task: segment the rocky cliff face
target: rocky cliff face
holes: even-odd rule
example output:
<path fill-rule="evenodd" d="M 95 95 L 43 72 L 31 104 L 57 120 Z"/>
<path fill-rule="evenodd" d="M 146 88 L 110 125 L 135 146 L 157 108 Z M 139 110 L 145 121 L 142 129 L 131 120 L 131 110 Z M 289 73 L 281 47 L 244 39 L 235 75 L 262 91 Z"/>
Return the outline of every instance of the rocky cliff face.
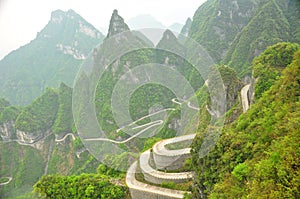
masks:
<path fill-rule="evenodd" d="M 237 77 L 237 73 L 231 68 L 227 66 L 221 66 L 217 69 L 219 70 L 219 74 L 212 70 L 210 73 L 207 83 L 210 88 L 213 95 L 210 96 L 211 98 L 210 102 L 207 107 L 209 113 L 213 116 L 219 117 L 232 108 L 236 103 L 240 101 L 240 92 L 243 86 L 243 84 L 239 78 Z M 219 84 L 220 82 L 219 78 L 222 78 L 223 86 L 224 91 L 223 89 L 222 91 L 216 89 L 215 84 Z M 230 121 L 233 118 L 229 118 Z M 220 85 L 219 88 L 221 88 Z"/>
<path fill-rule="evenodd" d="M 16 130 L 16 134 L 18 139 L 17 140 L 22 143 L 28 144 L 32 144 L 37 141 L 44 137 L 43 133 L 39 132 L 40 133 L 31 133 L 18 130 Z"/>
<path fill-rule="evenodd" d="M 43 147 L 45 147 L 45 138 L 52 133 L 49 131 L 45 132 L 33 133 L 26 132 L 15 129 L 15 121 L 10 121 L 0 125 L 0 135 L 4 143 L 8 143 L 14 141 L 15 141 L 22 145 L 29 145 L 34 148 L 38 150 L 43 150 Z"/>
<path fill-rule="evenodd" d="M 0 135 L 3 141 L 8 141 L 13 139 L 15 130 L 14 127 L 14 121 L 10 121 L 1 125 L 0 126 Z"/>
<path fill-rule="evenodd" d="M 84 59 L 90 52 L 94 44 L 90 41 L 100 42 L 103 38 L 103 35 L 96 29 L 92 25 L 87 22 L 73 10 L 69 10 L 65 12 L 61 10 L 56 10 L 51 13 L 51 18 L 47 25 L 41 32 L 37 34 L 37 39 L 45 38 L 49 40 L 54 40 L 58 43 L 55 44 L 56 49 L 66 54 L 72 55 L 76 59 Z M 84 37 L 88 40 L 83 41 Z M 92 45 L 86 45 L 90 43 Z M 78 57 L 79 54 L 82 57 Z"/>

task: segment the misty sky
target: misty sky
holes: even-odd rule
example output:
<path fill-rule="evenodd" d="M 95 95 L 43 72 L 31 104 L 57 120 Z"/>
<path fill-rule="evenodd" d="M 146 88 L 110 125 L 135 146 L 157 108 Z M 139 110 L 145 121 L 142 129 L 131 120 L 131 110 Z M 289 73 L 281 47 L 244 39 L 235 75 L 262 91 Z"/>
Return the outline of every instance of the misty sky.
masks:
<path fill-rule="evenodd" d="M 28 43 L 35 38 L 37 32 L 41 30 L 47 23 L 50 20 L 51 12 L 58 9 L 61 9 L 65 11 L 72 9 L 79 14 L 98 29 L 107 28 L 113 9 L 118 9 L 119 13 L 125 20 L 125 21 L 140 14 L 149 14 L 165 25 L 168 26 L 175 22 L 178 22 L 183 24 L 188 17 L 192 18 L 195 11 L 205 0 L 186 0 L 182 1 L 166 0 L 83 0 L 0 0 L 0 59 L 13 50 Z"/>

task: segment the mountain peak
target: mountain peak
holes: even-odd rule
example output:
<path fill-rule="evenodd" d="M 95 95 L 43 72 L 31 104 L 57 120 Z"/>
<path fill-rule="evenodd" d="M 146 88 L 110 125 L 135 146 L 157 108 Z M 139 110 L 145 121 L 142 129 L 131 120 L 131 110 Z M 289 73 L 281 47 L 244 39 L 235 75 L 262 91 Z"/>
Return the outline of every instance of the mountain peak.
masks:
<path fill-rule="evenodd" d="M 51 15 L 51 22 L 56 23 L 61 23 L 63 19 L 64 11 L 60 10 L 56 10 L 52 12 Z"/>
<path fill-rule="evenodd" d="M 51 13 L 51 18 L 47 24 L 37 35 L 31 42 L 12 52 L 2 60 L 0 62 L 0 96 L 4 97 L 14 104 L 22 105 L 26 105 L 41 94 L 46 87 L 57 87 L 61 81 L 70 86 L 74 80 L 77 72 L 82 62 L 89 54 L 93 48 L 101 42 L 104 36 L 94 27 L 73 10 L 64 11 L 60 10 L 56 10 Z M 24 77 L 25 71 L 30 71 L 30 77 Z M 18 78 L 23 80 L 17 85 L 9 82 L 18 82 Z M 29 83 L 32 86 L 28 87 Z"/>
<path fill-rule="evenodd" d="M 59 9 L 54 11 L 51 14 L 51 22 L 55 23 L 59 23 L 58 24 L 62 22 L 63 20 L 68 18 L 71 19 L 81 18 L 74 10 L 70 9 L 68 11 L 64 11 Z"/>
<path fill-rule="evenodd" d="M 54 11 L 51 14 L 51 18 L 49 22 L 43 30 L 37 34 L 37 37 L 42 38 L 55 38 L 59 40 L 60 42 L 62 39 L 65 41 L 62 43 L 70 45 L 73 41 L 77 47 L 78 39 L 74 41 L 75 38 L 79 38 L 78 35 L 81 34 L 96 40 L 99 39 L 103 38 L 103 35 L 94 27 L 90 24 L 72 9 L 65 11 L 59 9 Z M 64 39 L 61 35 L 62 33 L 66 35 L 65 36 Z"/>
<path fill-rule="evenodd" d="M 127 24 L 125 23 L 123 18 L 118 14 L 118 10 L 115 9 L 113 12 L 112 16 L 110 20 L 109 30 L 108 31 L 107 37 L 110 37 L 116 34 L 129 30 L 129 28 Z"/>

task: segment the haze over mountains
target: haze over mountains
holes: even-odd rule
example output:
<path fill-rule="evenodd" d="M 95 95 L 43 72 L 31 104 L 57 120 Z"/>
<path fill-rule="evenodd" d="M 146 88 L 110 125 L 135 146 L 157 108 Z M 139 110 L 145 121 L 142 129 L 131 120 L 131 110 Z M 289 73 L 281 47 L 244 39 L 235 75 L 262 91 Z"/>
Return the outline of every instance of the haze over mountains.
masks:
<path fill-rule="evenodd" d="M 0 61 L 0 137 L 0 198 L 32 198 L 37 193 L 50 198 L 129 198 L 130 192 L 139 189 L 144 197 L 147 193 L 144 187 L 131 190 L 125 185 L 125 171 L 135 159 L 140 162 L 140 153 L 149 149 L 159 140 L 177 136 L 179 131 L 184 134 L 197 133 L 191 146 L 191 155 L 182 168 L 171 172 L 194 171 L 193 181 L 182 183 L 175 182 L 147 184 L 153 199 L 162 196 L 155 190 L 164 188 L 189 192 L 189 198 L 300 198 L 299 169 L 300 162 L 299 137 L 300 111 L 299 107 L 300 85 L 299 75 L 300 69 L 300 2 L 296 0 L 281 1 L 251 0 L 207 0 L 195 13 L 193 19 L 187 19 L 180 32 L 198 42 L 205 49 L 216 65 L 217 72 L 212 68 L 204 79 L 188 61 L 172 52 L 183 52 L 184 56 L 197 51 L 182 35 L 178 37 L 169 30 L 165 30 L 157 43 L 152 43 L 140 32 L 127 32 L 132 28 L 116 9 L 112 13 L 106 37 L 72 10 L 66 12 L 59 10 L 53 12 L 49 22 L 33 41 L 10 54 Z M 135 73 L 139 66 L 156 63 L 155 71 L 165 79 L 176 79 L 171 71 L 177 71 L 190 85 L 194 91 L 193 95 L 180 98 L 170 88 L 159 84 L 151 83 L 152 77 L 150 72 Z M 207 156 L 202 157 L 200 153 L 203 142 L 220 123 L 224 125 L 215 146 Z M 128 105 L 128 111 L 123 109 L 126 100 L 127 82 L 123 83 L 124 79 L 131 83 L 147 82 L 131 93 Z M 108 55 L 116 56 L 121 45 L 128 47 L 142 47 L 118 57 L 105 65 Z M 181 121 L 185 108 L 199 112 L 200 118 L 190 118 L 184 127 Z M 112 105 L 113 92 L 118 82 L 121 90 L 117 98 L 121 104 L 116 111 Z M 106 142 L 92 142 L 98 133 L 117 142 L 128 141 L 117 145 Z M 79 70 L 91 51 L 94 53 L 90 56 L 89 70 Z M 124 126 L 118 126 L 115 115 L 119 111 L 124 117 Z M 148 183 L 146 177 L 137 170 L 135 177 L 140 183 Z M 166 150 L 182 149 L 184 143 L 168 146 Z M 150 17 L 143 17 L 156 26 L 163 25 Z M 222 79 L 222 90 L 214 89 L 220 78 Z M 78 83 L 73 91 L 73 81 L 78 72 Z M 100 79 L 93 82 L 99 71 L 104 71 Z M 2 185 L 2 176 L 9 178 L 9 183 Z M 133 137 L 145 129 L 145 137 Z M 198 107 L 191 103 L 192 99 L 198 100 Z M 78 93 L 82 101 L 73 101 Z M 95 119 L 89 120 L 92 112 L 96 114 Z M 196 54 L 196 58 L 202 60 L 204 55 Z M 215 98 L 210 91 L 216 94 L 225 94 Z M 246 108 L 242 105 L 246 101 L 250 105 Z M 165 115 L 154 115 L 163 110 Z M 131 120 L 135 121 L 136 127 L 131 126 Z M 175 88 L 181 88 L 179 83 L 175 83 Z M 227 112 L 217 112 L 219 107 Z M 210 121 L 217 121 L 216 127 Z M 164 67 L 169 68 L 169 72 L 164 71 Z M 85 138 L 90 138 L 90 146 Z M 116 147 L 110 149 L 109 144 Z"/>
<path fill-rule="evenodd" d="M 81 63 L 86 58 L 93 48 L 101 42 L 104 37 L 101 33 L 79 15 L 72 10 L 65 12 L 58 10 L 52 12 L 50 22 L 37 34 L 36 38 L 29 43 L 12 52 L 0 61 L 0 96 L 6 98 L 13 104 L 26 105 L 30 103 L 37 97 L 44 92 L 47 87 L 58 87 L 62 81 L 69 86 L 72 86 L 75 77 Z"/>
<path fill-rule="evenodd" d="M 105 36 L 74 11 L 70 10 L 66 12 L 58 10 L 52 12 L 50 22 L 39 32 L 34 40 L 18 49 L 10 53 L 0 61 L 0 73 L 2 74 L 0 78 L 0 96 L 9 100 L 12 104 L 27 105 L 34 99 L 44 92 L 47 87 L 58 87 L 62 81 L 71 88 L 79 67 L 95 46 L 99 45 Z M 131 20 L 132 28 L 143 28 L 148 27 L 164 29 L 167 28 L 149 15 L 141 15 Z M 175 23 L 169 28 L 177 32 L 180 32 L 182 25 Z"/>
<path fill-rule="evenodd" d="M 167 29 L 169 29 L 175 32 L 180 33 L 181 29 L 182 29 L 183 25 L 179 23 L 174 23 L 169 26 L 167 26 L 163 24 L 150 15 L 149 14 L 145 15 L 147 14 L 143 15 L 139 15 L 128 20 L 127 22 L 129 26 L 132 30 L 139 29 L 148 28 Z"/>

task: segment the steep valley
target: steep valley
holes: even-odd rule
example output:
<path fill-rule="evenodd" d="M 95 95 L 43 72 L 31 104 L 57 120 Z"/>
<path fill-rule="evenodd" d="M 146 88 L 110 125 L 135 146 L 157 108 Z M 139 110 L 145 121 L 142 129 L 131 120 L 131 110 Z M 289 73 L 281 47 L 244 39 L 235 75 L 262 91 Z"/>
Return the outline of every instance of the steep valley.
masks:
<path fill-rule="evenodd" d="M 53 11 L 49 22 L 34 40 L 0 60 L 0 198 L 129 198 L 136 199 L 169 198 L 300 198 L 300 152 L 299 148 L 300 100 L 300 5 L 299 1 L 261 0 L 208 0 L 195 11 L 193 18 L 189 18 L 178 36 L 170 30 L 159 31 L 151 29 L 152 33 L 159 35 L 157 44 L 143 32 L 131 31 L 116 9 L 112 13 L 106 37 L 74 11 Z"/>

